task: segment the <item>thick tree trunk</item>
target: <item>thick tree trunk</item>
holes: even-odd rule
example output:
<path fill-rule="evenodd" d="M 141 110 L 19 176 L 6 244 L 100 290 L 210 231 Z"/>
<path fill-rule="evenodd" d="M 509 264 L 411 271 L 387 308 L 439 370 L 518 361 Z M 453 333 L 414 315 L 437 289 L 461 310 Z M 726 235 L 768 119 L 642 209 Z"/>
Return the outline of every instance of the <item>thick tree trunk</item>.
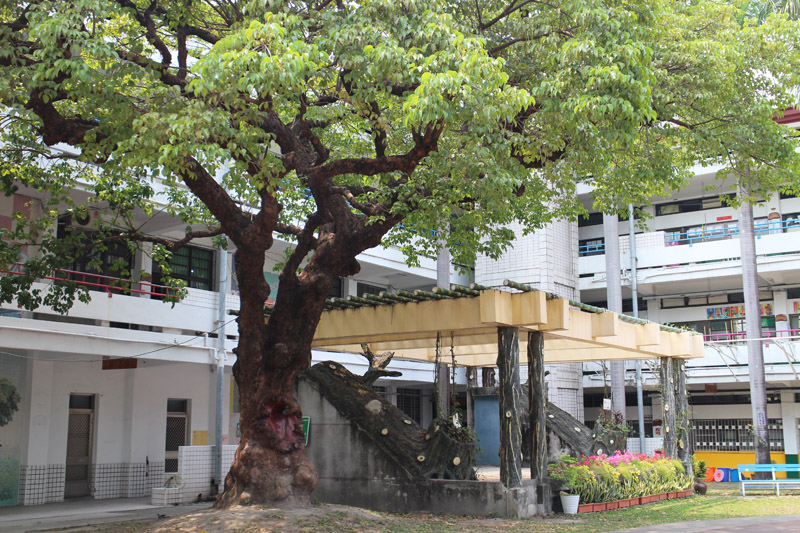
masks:
<path fill-rule="evenodd" d="M 616 444 L 622 443 L 620 447 L 624 449 L 625 436 L 621 433 L 616 431 L 594 432 L 585 426 L 577 419 L 551 402 L 547 402 L 545 411 L 547 429 L 557 436 L 565 446 L 571 450 L 574 456 L 602 454 L 612 454 Z"/>
<path fill-rule="evenodd" d="M 528 332 L 528 351 L 529 385 L 528 389 L 529 401 L 530 432 L 531 438 L 529 444 L 531 449 L 530 456 L 530 463 L 531 479 L 545 480 L 547 469 L 546 416 L 545 411 L 546 403 L 545 390 L 544 351 L 544 337 L 542 332 Z"/>
<path fill-rule="evenodd" d="M 497 365 L 499 373 L 500 452 L 500 480 L 506 488 L 515 488 L 521 486 L 522 464 L 521 442 L 522 438 L 520 419 L 522 401 L 519 368 L 519 329 L 512 327 L 498 327 L 498 350 Z"/>
<path fill-rule="evenodd" d="M 241 504 L 274 503 L 289 505 L 307 505 L 318 480 L 317 471 L 305 456 L 301 409 L 294 396 L 297 375 L 308 367 L 311 357 L 311 341 L 322 310 L 327 283 L 308 284 L 309 289 L 292 280 L 282 285 L 273 313 L 265 326 L 263 307 L 270 290 L 263 280 L 264 254 L 262 250 L 247 250 L 240 247 L 236 253 L 236 267 L 241 286 L 249 289 L 242 292 L 238 321 L 240 338 L 233 373 L 239 388 L 241 440 L 225 483 L 225 490 L 217 502 L 217 507 L 223 508 Z"/>

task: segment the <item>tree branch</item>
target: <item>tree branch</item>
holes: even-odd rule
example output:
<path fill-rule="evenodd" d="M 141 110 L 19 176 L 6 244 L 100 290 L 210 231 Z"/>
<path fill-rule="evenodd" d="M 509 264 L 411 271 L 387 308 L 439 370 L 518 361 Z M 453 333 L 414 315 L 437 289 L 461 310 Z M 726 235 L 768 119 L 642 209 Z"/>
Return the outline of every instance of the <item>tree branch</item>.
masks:
<path fill-rule="evenodd" d="M 187 168 L 178 174 L 190 190 L 205 204 L 220 223 L 224 231 L 234 242 L 238 246 L 244 241 L 245 233 L 251 226 L 251 218 L 247 217 L 230 197 L 223 187 L 215 180 L 197 160 L 192 157 L 187 156 L 184 160 Z M 270 239 L 272 228 L 268 228 Z"/>

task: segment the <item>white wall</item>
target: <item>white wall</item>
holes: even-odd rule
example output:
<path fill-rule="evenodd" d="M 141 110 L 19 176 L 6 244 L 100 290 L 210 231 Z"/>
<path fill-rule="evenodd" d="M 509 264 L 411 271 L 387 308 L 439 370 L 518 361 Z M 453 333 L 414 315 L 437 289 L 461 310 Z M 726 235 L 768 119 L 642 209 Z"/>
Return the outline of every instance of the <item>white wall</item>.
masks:
<path fill-rule="evenodd" d="M 102 370 L 100 361 L 90 363 L 30 361 L 32 370 L 30 431 L 27 436 L 25 464 L 65 464 L 66 450 L 69 395 L 73 393 L 95 394 L 95 402 L 93 464 L 132 463 L 143 463 L 148 456 L 151 462 L 164 460 L 167 398 L 190 400 L 190 431 L 208 431 L 209 442 L 213 442 L 214 426 L 213 402 L 209 400 L 209 391 L 216 379 L 210 365 L 139 360 L 139 368 L 122 370 Z M 224 410 L 229 410 L 226 396 Z"/>

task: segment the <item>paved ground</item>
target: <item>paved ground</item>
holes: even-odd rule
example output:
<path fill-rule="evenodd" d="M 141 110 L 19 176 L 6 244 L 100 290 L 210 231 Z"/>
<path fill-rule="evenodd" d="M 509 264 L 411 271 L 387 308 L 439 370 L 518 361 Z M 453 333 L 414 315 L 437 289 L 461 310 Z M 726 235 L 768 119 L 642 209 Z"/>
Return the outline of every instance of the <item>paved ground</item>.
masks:
<path fill-rule="evenodd" d="M 691 533 L 700 532 L 707 533 L 760 532 L 780 533 L 787 532 L 800 532 L 800 515 L 787 515 L 785 516 L 770 516 L 735 518 L 706 521 L 690 521 L 655 525 L 623 530 L 613 533 L 619 533 L 623 531 L 627 533 Z"/>
<path fill-rule="evenodd" d="M 162 507 L 152 506 L 149 498 L 95 500 L 90 498 L 69 500 L 64 502 L 35 506 L 0 507 L 0 531 L 4 533 L 18 533 L 59 530 L 66 531 L 122 521 L 151 520 L 185 514 L 210 507 L 209 503 Z M 766 531 L 771 533 L 800 532 L 800 515 L 752 517 L 702 521 L 682 522 L 649 526 L 625 530 L 625 533 L 694 533 L 698 532 L 711 533 L 761 532 Z"/>
<path fill-rule="evenodd" d="M 150 497 L 140 498 L 110 499 L 97 500 L 90 498 L 69 499 L 63 502 L 32 506 L 0 507 L 0 530 L 4 533 L 21 533 L 31 531 L 51 531 L 55 529 L 76 528 L 120 521 L 154 519 L 160 516 L 165 518 L 209 507 L 209 503 L 162 507 L 150 505 Z"/>

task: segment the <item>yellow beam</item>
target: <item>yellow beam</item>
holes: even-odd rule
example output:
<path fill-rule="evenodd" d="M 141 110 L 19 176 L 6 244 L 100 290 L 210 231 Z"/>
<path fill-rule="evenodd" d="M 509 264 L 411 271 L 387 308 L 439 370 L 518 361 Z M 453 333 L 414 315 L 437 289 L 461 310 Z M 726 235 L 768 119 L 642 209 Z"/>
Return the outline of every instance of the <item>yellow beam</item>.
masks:
<path fill-rule="evenodd" d="M 513 293 L 495 290 L 484 290 L 478 297 L 436 300 L 324 312 L 311 347 L 322 350 L 360 352 L 360 343 L 368 343 L 375 352 L 394 351 L 395 357 L 427 361 L 434 361 L 437 332 L 442 336 L 441 357 L 449 357 L 451 335 L 458 364 L 493 365 L 496 360 L 498 326 L 518 327 L 523 330 L 540 330 L 545 332 L 545 362 L 567 362 L 666 357 L 690 358 L 703 356 L 703 338 L 699 335 L 661 331 L 657 324 L 636 324 L 621 321 L 615 312 L 589 313 L 570 307 L 568 300 L 562 298 L 547 300 L 543 292 Z M 522 354 L 527 349 L 526 336 L 522 333 L 520 347 Z"/>

